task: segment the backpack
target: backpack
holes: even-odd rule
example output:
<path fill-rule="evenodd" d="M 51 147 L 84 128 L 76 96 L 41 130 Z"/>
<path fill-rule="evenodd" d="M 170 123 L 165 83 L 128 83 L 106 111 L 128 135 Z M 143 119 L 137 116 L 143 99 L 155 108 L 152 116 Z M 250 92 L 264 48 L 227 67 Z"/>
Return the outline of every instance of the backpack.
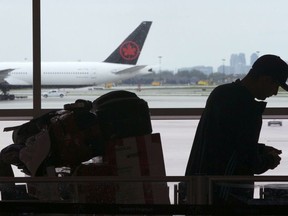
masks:
<path fill-rule="evenodd" d="M 152 128 L 151 124 L 150 113 L 148 105 L 146 101 L 140 98 L 134 93 L 128 91 L 122 90 L 116 90 L 103 95 L 93 101 L 92 105 L 92 109 L 95 113 L 99 121 L 100 128 L 103 136 L 106 140 L 117 138 L 123 138 L 133 136 L 137 136 L 149 134 L 152 132 Z"/>
<path fill-rule="evenodd" d="M 64 113 L 62 112 L 71 111 L 88 111 L 92 108 L 92 104 L 91 101 L 81 100 L 83 99 L 79 99 L 74 102 L 76 103 L 69 104 L 65 104 L 64 106 L 64 110 L 51 111 L 39 117 L 33 119 L 28 122 L 24 123 L 24 124 L 12 127 L 8 127 L 4 128 L 3 132 L 12 131 L 13 129 L 12 136 L 12 140 L 14 144 L 25 145 L 26 142 L 28 138 L 33 136 L 37 134 L 41 131 L 45 129 L 48 129 L 51 124 L 51 119 L 56 116 L 60 116 Z"/>
<path fill-rule="evenodd" d="M 12 127 L 8 127 L 4 128 L 3 132 L 13 131 L 12 134 L 12 140 L 14 144 L 21 145 L 25 145 L 26 142 L 28 138 L 37 134 L 42 130 L 48 128 L 50 124 L 50 119 L 55 116 L 59 115 L 58 111 L 51 111 L 39 117 L 33 119 L 28 122 L 24 123 L 24 124 Z"/>
<path fill-rule="evenodd" d="M 13 159 L 6 158 L 24 172 L 29 175 L 45 175 L 45 167 L 50 166 L 60 167 L 67 166 L 74 167 L 89 159 L 103 153 L 103 147 L 99 130 L 97 118 L 90 110 L 92 106 L 92 102 L 80 99 L 75 101 L 75 103 L 65 105 L 63 110 L 52 111 L 21 125 L 13 127 L 4 128 L 4 131 L 9 131 L 13 130 L 12 136 L 13 144 L 3 149 L 1 152 L 4 156 L 13 153 Z M 43 141 L 43 137 L 45 137 L 45 142 Z"/>
<path fill-rule="evenodd" d="M 104 151 L 105 146 L 105 142 L 102 138 L 101 131 L 99 127 L 99 123 L 96 115 L 90 112 L 84 111 L 77 111 L 73 110 L 73 111 L 64 112 L 62 115 L 56 116 L 51 119 L 51 124 L 49 130 L 50 137 L 51 141 L 51 159 L 56 167 L 62 166 L 75 167 L 79 165 L 83 162 L 87 161 L 94 157 L 102 155 Z"/>

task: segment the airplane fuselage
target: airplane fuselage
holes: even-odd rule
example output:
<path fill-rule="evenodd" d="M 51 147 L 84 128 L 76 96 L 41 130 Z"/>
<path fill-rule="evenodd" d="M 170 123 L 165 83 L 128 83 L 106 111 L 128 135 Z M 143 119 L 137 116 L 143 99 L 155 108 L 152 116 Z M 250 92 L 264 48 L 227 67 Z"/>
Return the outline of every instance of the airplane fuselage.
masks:
<path fill-rule="evenodd" d="M 144 66 L 141 68 L 136 67 L 132 65 L 124 64 L 113 63 L 97 62 L 41 62 L 41 85 L 44 86 L 93 86 L 103 84 L 109 82 L 113 82 L 126 79 L 133 77 L 137 74 L 141 75 L 149 73 L 149 68 Z M 0 63 L 0 71 L 2 70 L 13 69 L 4 80 L 11 85 L 30 86 L 33 84 L 33 67 L 32 62 L 25 62 L 21 63 L 17 62 L 12 62 L 8 63 Z M 124 72 L 129 69 L 131 71 Z"/>
<path fill-rule="evenodd" d="M 151 68 L 145 65 L 136 65 L 151 25 L 152 21 L 143 21 L 103 62 L 41 62 L 41 87 L 56 88 L 74 88 L 88 86 L 94 86 L 108 83 L 112 83 L 134 77 L 140 75 L 151 73 Z M 33 86 L 33 62 L 0 62 L 0 89 L 6 98 L 15 99 L 7 92 L 13 88 L 24 88 Z"/>

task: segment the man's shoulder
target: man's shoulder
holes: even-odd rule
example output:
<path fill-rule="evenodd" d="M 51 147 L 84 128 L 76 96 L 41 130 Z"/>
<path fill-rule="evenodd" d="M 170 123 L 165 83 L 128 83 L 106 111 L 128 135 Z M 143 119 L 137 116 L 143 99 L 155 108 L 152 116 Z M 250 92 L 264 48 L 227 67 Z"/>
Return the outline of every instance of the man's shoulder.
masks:
<path fill-rule="evenodd" d="M 247 98 L 246 90 L 245 90 L 243 86 L 242 86 L 237 82 L 233 82 L 231 83 L 223 84 L 216 87 L 214 89 L 211 93 L 209 97 L 210 99 L 219 101 L 219 103 L 230 101 L 232 102 L 236 100 L 237 101 L 241 100 L 242 97 L 245 101 Z"/>
<path fill-rule="evenodd" d="M 228 83 L 220 85 L 214 88 L 213 92 L 222 92 L 230 94 L 231 93 L 235 91 L 237 91 L 241 90 L 241 86 L 236 82 L 231 82 L 233 83 Z"/>

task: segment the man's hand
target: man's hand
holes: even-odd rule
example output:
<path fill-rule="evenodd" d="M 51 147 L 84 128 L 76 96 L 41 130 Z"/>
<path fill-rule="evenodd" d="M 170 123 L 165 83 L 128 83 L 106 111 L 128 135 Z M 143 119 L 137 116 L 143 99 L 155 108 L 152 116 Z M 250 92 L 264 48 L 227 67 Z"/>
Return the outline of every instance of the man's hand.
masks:
<path fill-rule="evenodd" d="M 282 151 L 273 147 L 269 146 L 265 146 L 265 153 L 269 159 L 269 169 L 273 169 L 277 167 L 280 164 L 281 158 L 279 155 L 283 152 Z"/>
<path fill-rule="evenodd" d="M 275 153 L 278 154 L 278 155 L 282 153 L 282 151 L 273 147 L 269 146 L 264 146 L 264 149 L 265 153 L 269 153 L 267 154 L 271 153 Z"/>
<path fill-rule="evenodd" d="M 274 152 L 270 152 L 272 153 L 270 154 L 273 158 L 273 163 L 271 163 L 270 169 L 274 169 L 275 168 L 280 164 L 281 158 L 278 153 Z"/>

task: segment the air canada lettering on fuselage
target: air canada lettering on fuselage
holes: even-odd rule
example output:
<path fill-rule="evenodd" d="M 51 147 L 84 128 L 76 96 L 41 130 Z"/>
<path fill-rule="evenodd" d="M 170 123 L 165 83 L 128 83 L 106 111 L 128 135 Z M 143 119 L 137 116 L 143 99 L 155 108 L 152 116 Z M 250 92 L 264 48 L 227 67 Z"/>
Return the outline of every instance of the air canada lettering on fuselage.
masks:
<path fill-rule="evenodd" d="M 151 73 L 151 67 L 144 65 L 136 65 L 145 41 L 152 23 L 151 21 L 143 21 L 103 62 L 41 62 L 41 86 L 44 87 L 58 88 L 65 87 L 72 87 L 74 88 L 86 86 L 93 86 L 108 83 L 110 83 L 126 79 L 131 78 L 137 75 L 142 75 Z M 6 95 L 10 89 L 17 88 L 32 87 L 33 81 L 33 66 L 32 62 L 0 62 L 0 90 Z"/>

